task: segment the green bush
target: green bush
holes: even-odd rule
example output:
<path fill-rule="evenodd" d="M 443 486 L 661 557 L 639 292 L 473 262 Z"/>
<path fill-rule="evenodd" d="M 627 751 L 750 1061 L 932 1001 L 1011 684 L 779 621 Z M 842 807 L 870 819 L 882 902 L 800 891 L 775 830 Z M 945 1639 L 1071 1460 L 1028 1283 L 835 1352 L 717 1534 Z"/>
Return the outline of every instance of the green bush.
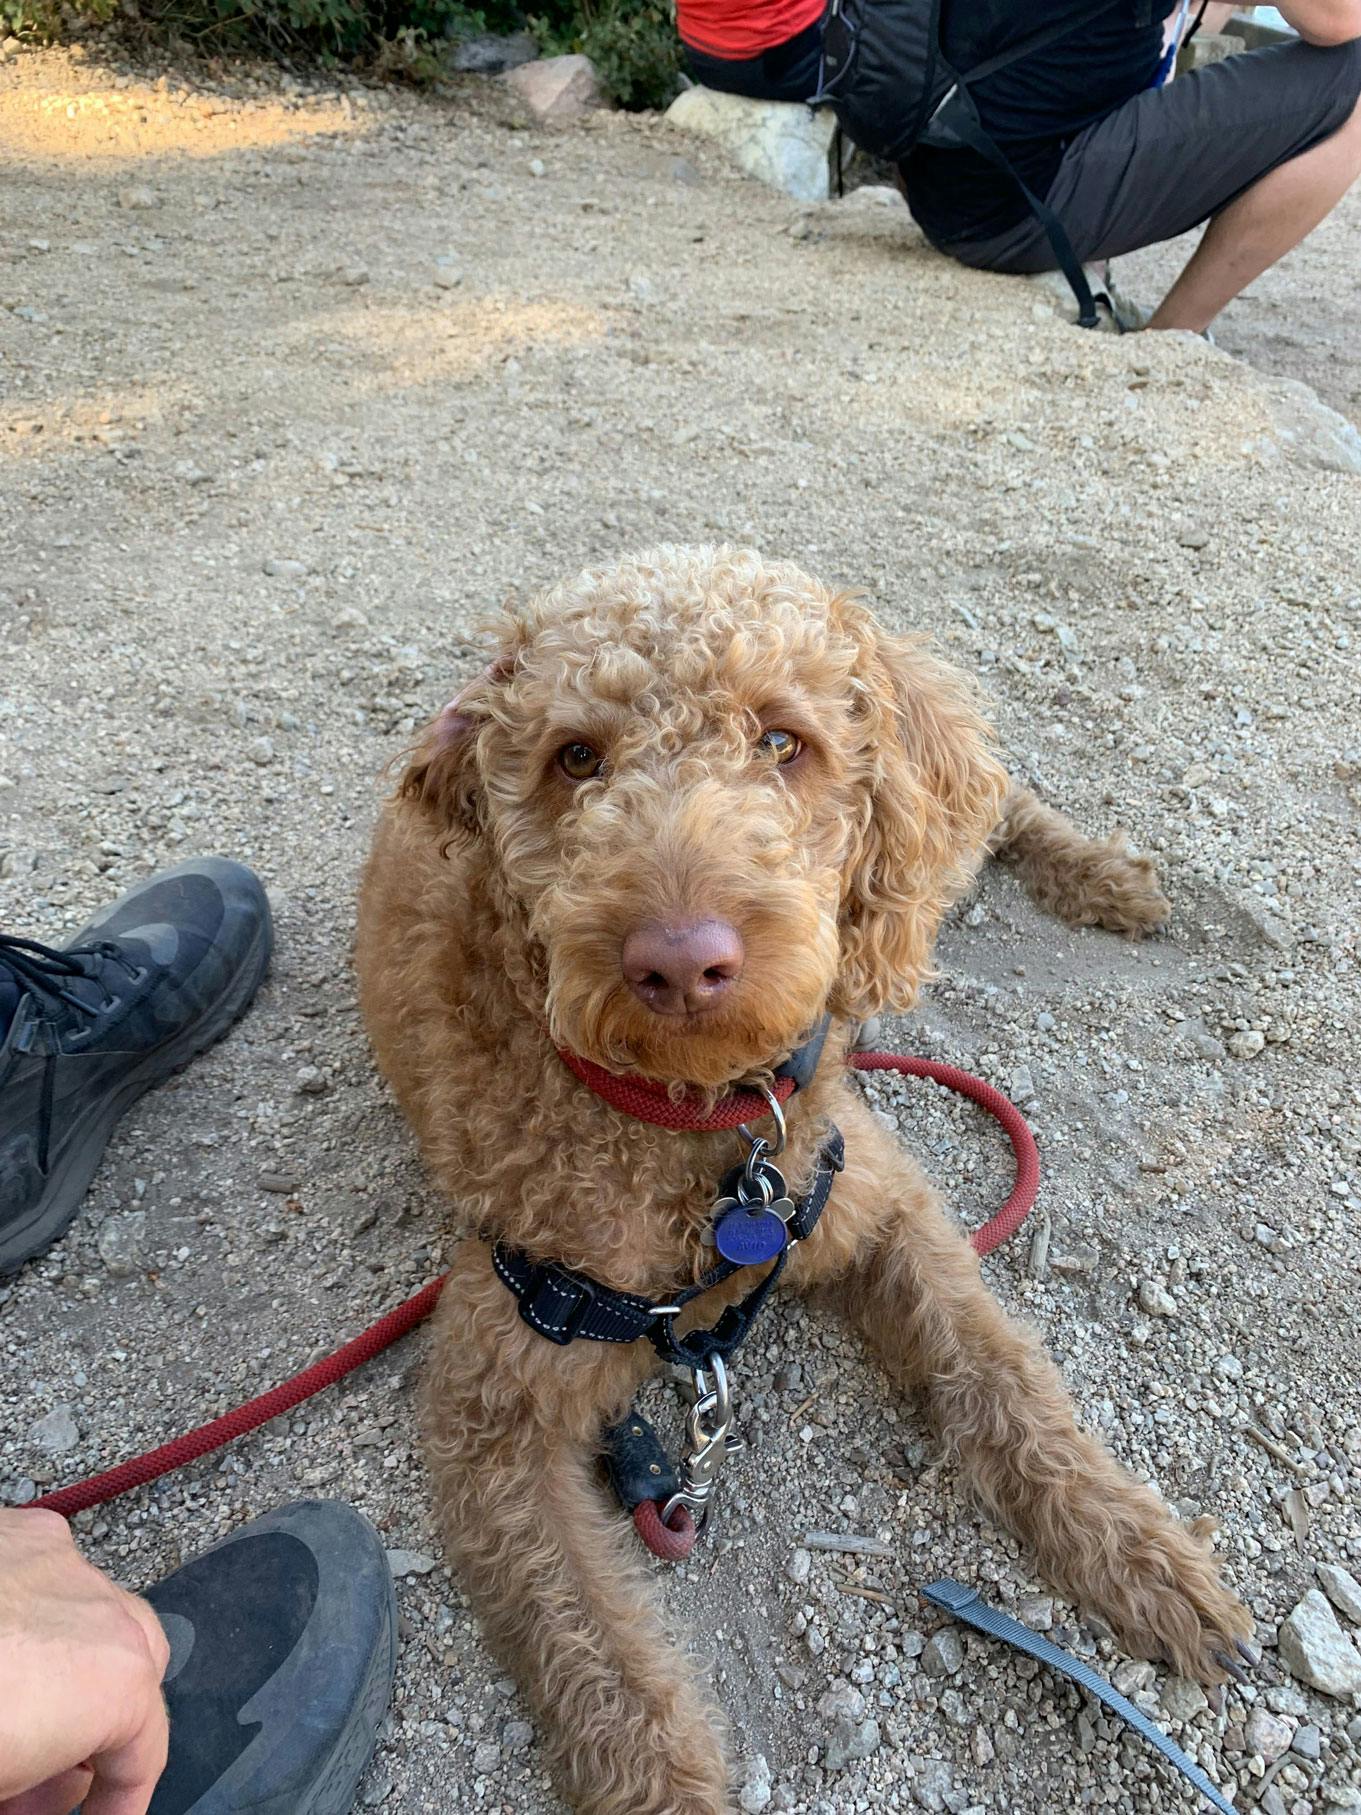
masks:
<path fill-rule="evenodd" d="M 530 28 L 547 55 L 579 50 L 593 59 L 608 90 L 624 107 L 664 106 L 677 92 L 681 55 L 669 0 L 538 0 L 528 0 L 528 10 L 505 0 L 489 0 L 477 8 L 461 0 L 0 0 L 0 28 L 26 38 L 55 40 L 115 21 L 150 35 L 183 39 L 203 50 L 233 49 L 316 56 L 328 61 L 365 61 L 386 73 L 427 80 L 441 73 L 440 49 L 448 40 L 479 31 L 510 32 Z"/>

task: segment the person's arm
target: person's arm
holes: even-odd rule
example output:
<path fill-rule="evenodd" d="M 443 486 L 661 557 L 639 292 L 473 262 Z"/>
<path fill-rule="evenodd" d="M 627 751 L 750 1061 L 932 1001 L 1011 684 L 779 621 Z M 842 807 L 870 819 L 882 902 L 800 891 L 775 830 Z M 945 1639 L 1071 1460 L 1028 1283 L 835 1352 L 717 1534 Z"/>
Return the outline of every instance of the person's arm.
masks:
<path fill-rule="evenodd" d="M 1276 9 L 1306 42 L 1322 46 L 1343 44 L 1361 36 L 1361 0 L 1285 0 Z"/>
<path fill-rule="evenodd" d="M 144 1815 L 165 1763 L 168 1731 L 160 1684 L 169 1656 L 168 1643 L 151 1607 L 120 1589 L 79 1556 L 63 1520 L 50 1512 L 0 1510 L 0 1815 L 66 1815 L 79 1802 L 85 1815 Z"/>

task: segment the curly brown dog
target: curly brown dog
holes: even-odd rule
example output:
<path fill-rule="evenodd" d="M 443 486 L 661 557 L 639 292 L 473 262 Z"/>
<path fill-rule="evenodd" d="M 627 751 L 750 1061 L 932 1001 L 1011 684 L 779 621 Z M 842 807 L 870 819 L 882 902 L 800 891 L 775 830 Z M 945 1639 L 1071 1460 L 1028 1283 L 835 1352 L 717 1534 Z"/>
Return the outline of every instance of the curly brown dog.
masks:
<path fill-rule="evenodd" d="M 647 1343 L 547 1342 L 529 1328 L 490 1264 L 490 1240 L 661 1300 L 703 1272 L 716 1181 L 743 1153 L 736 1134 L 679 1134 L 633 1121 L 586 1090 L 558 1054 L 710 1091 L 770 1072 L 829 1010 L 834 1028 L 812 1082 L 791 1100 L 784 1172 L 805 1191 L 827 1122 L 844 1130 L 847 1161 L 818 1227 L 793 1253 L 784 1279 L 795 1288 L 827 1287 L 903 1387 L 921 1390 L 988 1507 L 1024 1540 L 1054 1587 L 1109 1622 L 1126 1645 L 1211 1684 L 1224 1678 L 1216 1655 L 1251 1628 L 1202 1539 L 1079 1427 L 1055 1366 L 982 1285 L 978 1260 L 912 1158 L 876 1123 L 842 1069 L 855 1018 L 915 1001 L 942 916 L 990 848 L 1015 860 L 1035 895 L 1065 919 L 1138 935 L 1168 914 L 1148 861 L 1091 841 L 1025 791 L 1010 789 L 969 683 L 916 640 L 886 635 L 859 599 L 749 552 L 667 549 L 574 578 L 507 620 L 496 660 L 433 722 L 382 819 L 363 882 L 358 949 L 363 1006 L 376 1052 L 440 1182 L 482 1233 L 458 1246 L 440 1306 L 424 1401 L 428 1446 L 448 1548 L 489 1632 L 537 1704 L 560 1782 L 575 1806 L 599 1815 L 712 1815 L 732 1807 L 719 1726 L 652 1607 L 628 1522 L 607 1503 L 598 1475 L 602 1427 L 620 1418 L 657 1359 Z M 710 1324 L 725 1288 L 699 1301 Z"/>

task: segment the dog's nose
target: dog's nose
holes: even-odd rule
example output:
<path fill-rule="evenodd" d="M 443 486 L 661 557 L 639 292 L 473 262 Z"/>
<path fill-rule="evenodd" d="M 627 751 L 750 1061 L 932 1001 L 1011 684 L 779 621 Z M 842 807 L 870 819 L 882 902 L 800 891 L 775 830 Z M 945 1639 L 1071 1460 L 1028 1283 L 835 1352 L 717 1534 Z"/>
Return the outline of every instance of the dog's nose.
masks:
<path fill-rule="evenodd" d="M 724 920 L 706 919 L 678 924 L 652 923 L 632 931 L 625 940 L 622 953 L 622 973 L 636 996 L 652 1011 L 665 1015 L 695 1014 L 717 1006 L 741 973 L 745 951 L 738 931 Z"/>

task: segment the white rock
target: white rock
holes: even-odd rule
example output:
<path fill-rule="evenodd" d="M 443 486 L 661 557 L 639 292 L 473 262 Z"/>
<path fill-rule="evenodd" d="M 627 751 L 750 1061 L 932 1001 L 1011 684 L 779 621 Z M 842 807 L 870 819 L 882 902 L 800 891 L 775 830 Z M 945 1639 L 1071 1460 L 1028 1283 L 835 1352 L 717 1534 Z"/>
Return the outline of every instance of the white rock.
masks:
<path fill-rule="evenodd" d="M 1138 1304 L 1148 1315 L 1169 1318 L 1175 1317 L 1179 1312 L 1176 1302 L 1161 1284 L 1152 1278 L 1141 1281 L 1138 1291 Z"/>
<path fill-rule="evenodd" d="M 1258 1029 L 1235 1032 L 1227 1041 L 1228 1050 L 1233 1057 L 1240 1059 L 1248 1059 L 1262 1052 L 1265 1045 L 1265 1035 Z"/>
<path fill-rule="evenodd" d="M 142 1259 L 142 1246 L 145 1234 L 146 1216 L 143 1211 L 133 1211 L 128 1214 L 110 1218 L 100 1227 L 97 1237 L 97 1245 L 100 1256 L 110 1274 L 116 1278 L 128 1277 L 137 1271 Z"/>
<path fill-rule="evenodd" d="M 1280 1627 L 1278 1642 L 1280 1657 L 1295 1678 L 1327 1694 L 1338 1697 L 1361 1692 L 1361 1655 L 1339 1626 L 1329 1602 L 1317 1588 L 1308 1592 Z"/>
<path fill-rule="evenodd" d="M 1337 1610 L 1353 1623 L 1361 1625 L 1361 1584 L 1346 1569 L 1334 1564 L 1319 1564 L 1316 1571 L 1322 1588 Z"/>
<path fill-rule="evenodd" d="M 724 147 L 743 171 L 803 202 L 820 201 L 830 197 L 832 184 L 831 154 L 835 123 L 829 111 L 815 113 L 803 104 L 764 102 L 695 87 L 681 93 L 667 111 L 666 120 L 676 127 L 710 138 Z"/>
<path fill-rule="evenodd" d="M 592 111 L 610 107 L 612 103 L 602 90 L 597 73 L 589 58 L 581 54 L 536 60 L 509 71 L 501 78 L 540 123 L 556 125 L 575 120 Z"/>
<path fill-rule="evenodd" d="M 1267 405 L 1271 423 L 1271 435 L 1277 448 L 1304 465 L 1339 473 L 1361 474 L 1361 433 L 1344 417 L 1324 404 L 1307 384 L 1292 380 L 1278 380 L 1268 390 Z"/>
<path fill-rule="evenodd" d="M 1257 1707 L 1252 1710 L 1246 1722 L 1245 1737 L 1248 1753 L 1261 1756 L 1269 1764 L 1289 1748 L 1294 1734 L 1294 1722 Z"/>
<path fill-rule="evenodd" d="M 1186 1722 L 1207 1707 L 1207 1699 L 1199 1684 L 1189 1679 L 1177 1676 L 1169 1679 L 1163 1688 L 1161 1696 L 1162 1706 L 1173 1719 Z"/>
<path fill-rule="evenodd" d="M 798 1547 L 793 1550 L 786 1564 L 786 1573 L 790 1581 L 801 1584 L 808 1580 L 811 1566 L 811 1554 L 806 1548 Z"/>
<path fill-rule="evenodd" d="M 306 576 L 309 570 L 308 565 L 305 561 L 292 558 L 270 557 L 263 562 L 263 570 L 266 575 L 273 577 L 298 578 Z"/>
<path fill-rule="evenodd" d="M 436 1566 L 436 1561 L 433 1557 L 406 1549 L 396 1548 L 387 1550 L 386 1554 L 390 1570 L 394 1577 L 418 1576 L 430 1573 Z"/>
<path fill-rule="evenodd" d="M 71 1407 L 61 1403 L 31 1426 L 28 1434 L 30 1442 L 49 1454 L 56 1455 L 66 1453 L 75 1447 L 79 1440 L 79 1431 Z"/>
<path fill-rule="evenodd" d="M 739 1807 L 744 1815 L 759 1815 L 770 1803 L 773 1791 L 771 1774 L 769 1765 L 764 1755 L 756 1754 L 746 1763 L 739 1780 Z"/>

